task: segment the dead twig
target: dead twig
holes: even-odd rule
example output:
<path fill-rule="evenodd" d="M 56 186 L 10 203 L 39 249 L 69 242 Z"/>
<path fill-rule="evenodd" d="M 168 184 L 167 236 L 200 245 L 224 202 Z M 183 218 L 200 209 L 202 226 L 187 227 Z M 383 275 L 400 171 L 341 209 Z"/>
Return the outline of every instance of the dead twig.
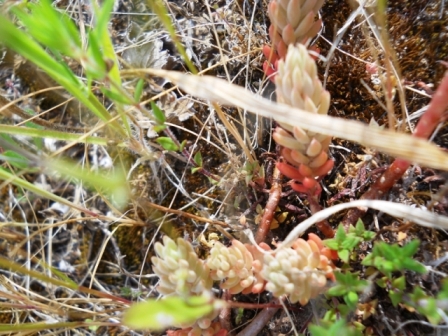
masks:
<path fill-rule="evenodd" d="M 143 198 L 139 198 L 139 202 L 140 202 L 145 205 L 161 211 L 164 212 L 171 213 L 196 220 L 200 222 L 204 222 L 223 227 L 227 227 L 230 226 L 226 223 L 221 221 L 215 220 L 213 220 L 199 216 L 188 213 L 180 210 L 168 208 L 151 202 Z"/>
<path fill-rule="evenodd" d="M 265 308 L 254 318 L 248 326 L 239 333 L 238 332 L 237 336 L 247 336 L 258 335 L 259 333 L 272 317 L 276 314 L 279 309 L 280 308 Z"/>

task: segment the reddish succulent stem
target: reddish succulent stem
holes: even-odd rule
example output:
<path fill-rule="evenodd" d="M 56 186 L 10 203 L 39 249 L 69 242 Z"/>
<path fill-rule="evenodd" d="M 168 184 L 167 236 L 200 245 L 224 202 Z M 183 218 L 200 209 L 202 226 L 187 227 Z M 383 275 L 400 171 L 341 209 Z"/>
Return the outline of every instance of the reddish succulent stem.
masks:
<path fill-rule="evenodd" d="M 438 88 L 432 98 L 427 110 L 420 119 L 414 131 L 413 136 L 421 138 L 428 138 L 434 131 L 438 124 L 441 120 L 448 106 L 448 72 L 446 72 Z M 375 182 L 366 193 L 361 196 L 361 199 L 378 199 L 384 196 L 404 174 L 410 165 L 408 161 L 401 159 L 396 159 L 388 168 Z M 366 212 L 366 210 L 356 208 L 350 210 L 344 218 L 343 223 L 347 231 L 350 224 L 354 225 L 359 218 Z"/>
<path fill-rule="evenodd" d="M 317 229 L 327 238 L 333 238 L 335 233 L 331 226 L 327 220 L 324 220 L 317 223 L 316 224 Z M 317 200 L 316 196 L 312 196 L 311 194 L 308 194 L 308 199 L 310 207 L 312 214 L 314 214 L 322 210 L 322 208 L 317 201 Z"/>
<path fill-rule="evenodd" d="M 249 336 L 258 335 L 259 333 L 263 328 L 275 314 L 279 309 L 280 308 L 265 308 L 254 318 L 248 326 L 239 333 L 238 332 L 237 336 Z"/>
<path fill-rule="evenodd" d="M 218 318 L 222 328 L 228 331 L 227 336 L 231 336 L 235 334 L 229 331 L 232 330 L 231 315 L 231 308 L 230 306 L 221 310 L 221 311 Z M 224 292 L 222 298 L 223 299 L 227 301 L 232 302 L 232 295 L 228 290 L 224 290 Z"/>
<path fill-rule="evenodd" d="M 255 240 L 259 244 L 265 240 L 270 228 L 272 221 L 274 217 L 275 211 L 279 203 L 282 191 L 281 183 L 281 174 L 278 168 L 275 166 L 272 178 L 271 187 L 268 200 L 257 232 Z"/>

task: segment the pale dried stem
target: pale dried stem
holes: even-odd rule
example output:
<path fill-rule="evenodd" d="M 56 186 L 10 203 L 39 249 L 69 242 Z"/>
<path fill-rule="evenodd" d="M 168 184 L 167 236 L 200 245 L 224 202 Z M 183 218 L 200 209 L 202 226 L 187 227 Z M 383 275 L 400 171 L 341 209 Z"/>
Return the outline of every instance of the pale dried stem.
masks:
<path fill-rule="evenodd" d="M 267 99 L 257 96 L 242 88 L 217 78 L 209 76 L 198 76 L 183 74 L 178 72 L 152 69 L 140 69 L 137 71 L 167 78 L 178 84 L 185 91 L 200 98 L 218 102 L 229 105 L 235 105 L 268 118 L 272 118 L 280 122 L 297 125 L 310 131 L 337 137 L 362 144 L 363 146 L 375 148 L 387 154 L 405 159 L 427 167 L 438 169 L 447 170 L 448 164 L 448 154 L 433 144 L 409 135 L 370 127 L 360 122 L 323 115 L 311 114 L 300 109 L 291 107 L 284 104 L 275 103 Z"/>
<path fill-rule="evenodd" d="M 343 203 L 321 210 L 309 218 L 303 221 L 294 228 L 283 241 L 279 244 L 275 250 L 267 251 L 264 250 L 260 247 L 256 246 L 258 250 L 266 254 L 275 254 L 281 249 L 291 247 L 294 242 L 307 230 L 318 222 L 323 220 L 336 213 L 343 210 L 353 208 L 371 208 L 385 213 L 391 216 L 398 217 L 426 227 L 448 230 L 448 217 L 439 215 L 425 209 L 421 209 L 398 203 L 378 200 L 356 200 L 348 203 Z M 245 232 L 252 243 L 256 245 L 251 231 L 247 230 Z"/>
<path fill-rule="evenodd" d="M 202 222 L 209 223 L 213 225 L 224 227 L 230 226 L 226 223 L 221 221 L 214 220 L 210 220 L 212 219 L 191 214 L 181 210 L 173 209 L 162 206 L 151 202 L 146 199 L 142 198 L 137 199 L 142 205 L 150 207 L 159 210 L 163 212 L 175 214 L 183 217 L 190 218 L 197 221 Z"/>

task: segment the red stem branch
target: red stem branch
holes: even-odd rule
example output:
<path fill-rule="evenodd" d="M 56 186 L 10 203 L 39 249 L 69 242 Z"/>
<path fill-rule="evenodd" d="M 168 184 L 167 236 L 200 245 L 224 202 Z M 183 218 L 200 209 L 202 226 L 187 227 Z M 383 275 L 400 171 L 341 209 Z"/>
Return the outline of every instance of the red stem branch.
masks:
<path fill-rule="evenodd" d="M 282 193 L 281 178 L 281 174 L 277 167 L 275 166 L 272 178 L 271 187 L 268 200 L 256 235 L 255 239 L 258 244 L 265 241 L 267 235 L 270 229 L 271 224 Z"/>
<path fill-rule="evenodd" d="M 271 319 L 279 309 L 280 308 L 265 308 L 254 318 L 248 326 L 239 333 L 238 332 L 237 336 L 248 336 L 259 335 L 259 333 L 263 328 Z"/>
<path fill-rule="evenodd" d="M 448 72 L 446 72 L 438 88 L 432 97 L 431 101 L 426 111 L 417 124 L 413 136 L 426 139 L 429 138 L 443 117 L 445 112 L 448 107 Z M 361 199 L 377 199 L 381 198 L 389 192 L 389 191 L 403 175 L 411 164 L 408 161 L 397 158 L 379 178 L 375 182 L 366 193 L 361 196 Z M 350 224 L 354 225 L 359 218 L 367 211 L 363 209 L 354 208 L 349 211 L 344 218 L 343 223 L 347 231 Z"/>
<path fill-rule="evenodd" d="M 327 220 L 324 220 L 317 223 L 316 224 L 317 229 L 327 238 L 333 238 L 335 233 L 331 226 Z M 322 210 L 322 208 L 319 204 L 316 197 L 311 195 L 312 194 L 308 194 L 308 199 L 310 207 L 312 214 L 314 214 Z"/>

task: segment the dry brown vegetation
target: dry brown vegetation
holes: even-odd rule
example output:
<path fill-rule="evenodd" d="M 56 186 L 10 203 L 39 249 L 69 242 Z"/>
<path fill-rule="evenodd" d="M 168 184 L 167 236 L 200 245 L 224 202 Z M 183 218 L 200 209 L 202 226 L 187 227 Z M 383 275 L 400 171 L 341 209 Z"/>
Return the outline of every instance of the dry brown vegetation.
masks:
<path fill-rule="evenodd" d="M 165 150 L 155 142 L 150 119 L 136 110 L 129 112 L 134 140 L 125 147 L 72 144 L 63 141 L 21 139 L 24 149 L 33 152 L 43 151 L 46 155 L 68 157 L 87 167 L 110 169 L 114 166 L 126 169 L 131 198 L 125 209 L 118 209 L 100 192 L 94 191 L 75 181 L 64 181 L 37 168 L 17 172 L 21 177 L 90 211 L 85 213 L 41 197 L 4 180 L 0 189 L 0 252 L 7 259 L 53 279 L 57 270 L 80 286 L 102 292 L 104 296 L 44 281 L 3 267 L 0 271 L 0 318 L 2 323 L 20 326 L 24 322 L 73 323 L 41 327 L 42 331 L 16 329 L 17 334 L 141 334 L 118 325 L 123 310 L 133 301 L 156 296 L 155 287 L 157 280 L 152 271 L 150 260 L 155 242 L 165 235 L 184 238 L 191 242 L 199 256 L 207 256 L 210 240 L 217 237 L 226 243 L 233 237 L 245 241 L 243 230 L 250 229 L 255 233 L 268 198 L 278 152 L 271 138 L 273 121 L 262 116 L 261 108 L 271 108 L 256 96 L 275 100 L 274 87 L 263 73 L 261 48 L 268 43 L 266 2 L 242 1 L 166 1 L 177 36 L 200 73 L 224 79 L 253 93 L 247 100 L 238 90 L 233 98 L 219 83 L 201 81 L 223 105 L 212 105 L 201 99 L 209 97 L 187 80 L 178 89 L 175 76 L 157 70 L 188 71 L 169 34 L 144 2 L 118 2 L 111 23 L 116 51 L 122 66 L 123 86 L 131 91 L 135 84 L 133 69 L 154 68 L 159 77 L 139 72 L 148 78 L 141 100 L 155 100 L 167 116 L 167 124 L 178 141 L 187 140 L 186 149 L 191 153 L 201 152 L 206 174 L 192 173 L 186 158 L 179 153 Z M 333 171 L 322 180 L 323 191 L 319 204 L 324 208 L 359 199 L 398 154 L 415 163 L 383 199 L 393 202 L 426 208 L 441 215 L 447 216 L 446 173 L 447 123 L 442 119 L 432 138 L 432 146 L 397 133 L 410 133 L 443 78 L 448 60 L 448 6 L 442 1 L 392 1 L 387 2 L 386 28 L 390 51 L 397 59 L 393 65 L 402 78 L 396 79 L 392 103 L 396 133 L 329 120 L 315 125 L 334 137 L 330 152 L 336 162 Z M 374 6 L 345 26 L 357 4 L 339 0 L 326 0 L 321 13 L 324 27 L 316 42 L 322 58 L 317 62 L 320 76 L 331 96 L 330 116 L 388 127 L 389 122 L 381 79 L 365 70 L 378 58 L 382 67 L 387 57 L 378 39 L 366 23 L 367 17 L 375 22 Z M 3 124 L 16 125 L 24 121 L 31 110 L 36 124 L 47 129 L 85 133 L 97 126 L 97 121 L 64 91 L 46 89 L 56 86 L 41 70 L 9 49 L 3 48 L 0 63 L 0 108 Z M 378 234 L 376 240 L 402 244 L 416 238 L 422 242 L 416 259 L 426 265 L 433 265 L 436 272 L 423 276 L 408 273 L 406 287 L 420 286 L 429 294 L 437 293 L 448 269 L 444 257 L 448 249 L 447 231 L 413 225 L 412 214 L 405 218 L 370 210 L 363 218 L 366 227 Z M 352 317 L 363 324 L 372 335 L 442 335 L 444 331 L 429 325 L 423 317 L 405 306 L 393 307 L 384 289 L 363 298 L 364 312 L 357 311 Z M 269 232 L 266 242 L 282 242 L 294 228 L 311 215 L 311 205 L 287 186 L 284 179 L 281 198 L 274 215 L 275 229 Z M 322 317 L 328 307 L 323 297 L 304 307 L 290 304 L 288 314 L 280 308 L 257 335 L 277 335 L 290 333 L 292 323 L 302 333 L 314 317 Z M 253 320 L 258 311 L 254 309 L 233 309 L 227 319 L 229 331 L 236 335 Z M 89 6 L 77 1 L 61 1 L 56 6 L 67 12 L 81 28 L 89 24 Z M 260 295 L 237 295 L 233 300 L 246 303 L 270 303 L 272 298 L 267 293 Z M 363 271 L 360 261 L 371 251 L 372 245 L 365 244 L 351 265 L 353 271 Z M 348 209 L 327 217 L 333 229 L 341 222 Z M 256 163 L 264 169 L 265 179 L 256 172 L 249 179 L 247 165 Z M 114 142 L 116 135 L 99 128 L 99 133 Z M 79 64 L 73 62 L 69 64 L 80 76 L 84 75 Z M 98 92 L 106 107 L 111 103 Z M 137 148 L 144 148 L 148 156 L 142 156 Z M 90 321 L 103 323 L 92 328 Z M 1 108 L 15 100 L 17 105 Z M 362 320 L 369 307 L 371 315 Z M 318 232 L 313 225 L 309 232 Z"/>

